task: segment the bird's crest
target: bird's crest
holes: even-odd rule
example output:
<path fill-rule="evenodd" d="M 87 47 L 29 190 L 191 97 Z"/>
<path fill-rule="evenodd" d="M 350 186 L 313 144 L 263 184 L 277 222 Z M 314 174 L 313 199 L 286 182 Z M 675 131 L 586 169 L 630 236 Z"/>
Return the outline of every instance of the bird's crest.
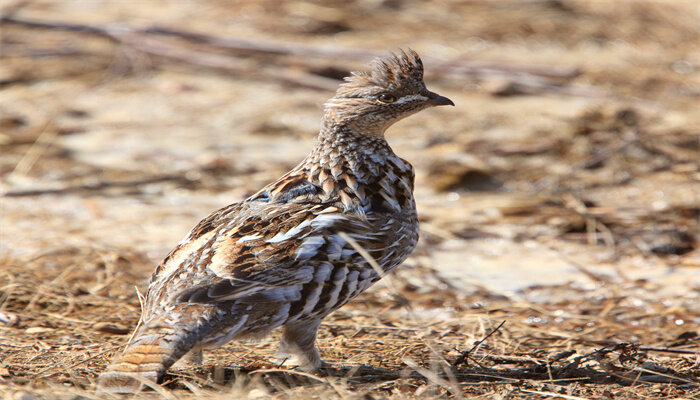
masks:
<path fill-rule="evenodd" d="M 408 91 L 423 86 L 423 64 L 419 56 L 415 51 L 409 49 L 405 51 L 401 50 L 397 55 L 393 53 L 386 57 L 377 58 L 372 61 L 370 70 L 353 72 L 351 76 L 347 77 L 336 93 L 336 97 L 354 97 L 372 92 L 387 91 Z"/>

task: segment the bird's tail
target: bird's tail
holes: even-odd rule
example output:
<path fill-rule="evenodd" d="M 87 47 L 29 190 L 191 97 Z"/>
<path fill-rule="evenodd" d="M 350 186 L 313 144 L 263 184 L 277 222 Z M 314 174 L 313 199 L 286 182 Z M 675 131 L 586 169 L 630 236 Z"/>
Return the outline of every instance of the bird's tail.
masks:
<path fill-rule="evenodd" d="M 179 330 L 172 326 L 148 324 L 148 326 L 141 326 L 134 335 L 134 338 L 122 355 L 117 356 L 108 367 L 106 371 L 100 374 L 97 381 L 98 389 L 104 391 L 115 393 L 131 393 L 138 392 L 149 380 L 156 384 L 161 380 L 167 369 L 188 352 L 206 333 L 201 330 L 191 331 Z"/>

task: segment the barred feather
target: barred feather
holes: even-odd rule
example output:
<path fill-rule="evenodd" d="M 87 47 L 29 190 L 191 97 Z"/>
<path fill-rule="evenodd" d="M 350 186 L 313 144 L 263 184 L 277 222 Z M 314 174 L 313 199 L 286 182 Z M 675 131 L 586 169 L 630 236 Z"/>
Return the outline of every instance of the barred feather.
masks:
<path fill-rule="evenodd" d="M 371 255 L 385 272 L 391 271 L 409 255 L 418 241 L 418 222 L 413 195 L 414 171 L 409 163 L 395 155 L 384 138 L 384 130 L 395 121 L 434 105 L 452 104 L 449 100 L 428 91 L 423 83 L 423 66 L 416 52 L 410 51 L 373 61 L 371 71 L 352 74 L 327 104 L 322 128 L 312 153 L 293 170 L 244 201 L 220 209 L 198 223 L 154 271 L 148 291 L 140 326 L 128 348 L 98 377 L 98 384 L 104 391 L 131 392 L 138 390 L 144 380 L 159 381 L 172 364 L 190 350 L 220 345 L 237 338 L 262 335 L 284 324 L 281 348 L 298 356 L 302 365 L 310 369 L 318 368 L 322 362 L 314 343 L 317 329 L 323 318 L 361 293 L 381 277 L 340 233 L 348 235 Z"/>

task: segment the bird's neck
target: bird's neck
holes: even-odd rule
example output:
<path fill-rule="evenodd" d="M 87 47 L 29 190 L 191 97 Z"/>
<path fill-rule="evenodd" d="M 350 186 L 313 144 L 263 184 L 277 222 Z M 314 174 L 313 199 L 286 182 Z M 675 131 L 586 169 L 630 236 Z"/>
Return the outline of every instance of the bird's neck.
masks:
<path fill-rule="evenodd" d="M 319 198 L 323 201 L 336 201 L 345 209 L 365 212 L 371 210 L 383 210 L 389 212 L 397 212 L 403 208 L 414 209 L 412 195 L 413 187 L 413 167 L 395 154 L 383 136 L 360 134 L 347 127 L 336 127 L 336 129 L 322 129 L 312 152 L 300 166 L 300 170 L 311 184 L 320 189 Z M 400 201 L 390 200 L 398 197 Z"/>
<path fill-rule="evenodd" d="M 316 145 L 308 157 L 295 168 L 248 199 L 250 200 L 289 202 L 330 202 L 345 210 L 364 213 L 372 210 L 380 212 L 398 212 L 402 210 L 414 210 L 415 206 L 413 202 L 413 169 L 411 165 L 396 155 L 382 136 L 360 134 L 346 127 L 336 127 L 333 129 L 322 129 L 316 141 Z"/>
<path fill-rule="evenodd" d="M 324 126 L 317 138 L 315 146 L 303 164 L 311 179 L 325 179 L 324 175 L 319 176 L 319 172 L 324 171 L 329 174 L 332 178 L 336 179 L 342 174 L 350 174 L 358 178 L 361 183 L 369 184 L 380 178 L 388 162 L 393 159 L 398 159 L 385 139 L 383 135 L 369 134 L 365 132 L 359 133 L 349 125 L 336 126 L 330 128 Z"/>

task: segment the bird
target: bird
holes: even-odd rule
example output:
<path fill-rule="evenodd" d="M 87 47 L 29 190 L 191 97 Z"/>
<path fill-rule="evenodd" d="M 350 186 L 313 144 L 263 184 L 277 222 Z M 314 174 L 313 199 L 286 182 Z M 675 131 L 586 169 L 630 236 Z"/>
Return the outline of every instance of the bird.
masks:
<path fill-rule="evenodd" d="M 393 123 L 427 108 L 454 104 L 451 100 L 428 90 L 423 80 L 423 62 L 415 51 L 406 49 L 374 59 L 367 69 L 351 73 L 340 85 L 334 96 L 326 102 L 320 130 L 310 154 L 290 171 L 243 201 L 221 208 L 199 222 L 156 268 L 151 278 L 139 323 L 126 347 L 98 377 L 97 388 L 116 393 L 131 393 L 141 390 L 145 382 L 159 384 L 170 366 L 185 355 L 201 360 L 202 350 L 222 345 L 232 340 L 263 337 L 276 328 L 281 327 L 280 352 L 294 358 L 301 368 L 315 372 L 324 365 L 315 343 L 318 330 L 323 318 L 357 296 L 404 261 L 416 246 L 419 236 L 419 225 L 414 196 L 414 170 L 411 164 L 395 154 L 385 138 L 385 132 Z"/>

